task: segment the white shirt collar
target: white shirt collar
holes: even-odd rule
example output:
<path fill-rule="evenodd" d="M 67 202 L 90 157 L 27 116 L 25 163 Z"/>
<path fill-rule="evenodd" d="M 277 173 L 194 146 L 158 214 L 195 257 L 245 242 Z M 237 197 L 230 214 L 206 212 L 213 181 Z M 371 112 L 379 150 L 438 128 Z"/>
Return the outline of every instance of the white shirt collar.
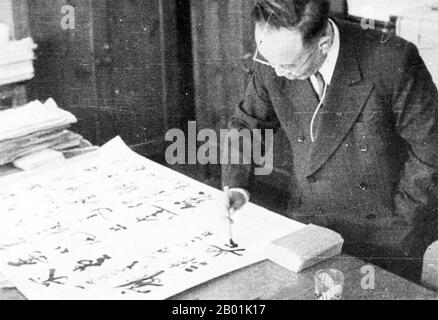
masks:
<path fill-rule="evenodd" d="M 332 80 L 336 65 L 339 56 L 340 48 L 340 34 L 339 29 L 332 19 L 328 19 L 334 30 L 334 37 L 332 45 L 325 61 L 319 71 L 322 75 L 326 84 L 330 85 Z"/>

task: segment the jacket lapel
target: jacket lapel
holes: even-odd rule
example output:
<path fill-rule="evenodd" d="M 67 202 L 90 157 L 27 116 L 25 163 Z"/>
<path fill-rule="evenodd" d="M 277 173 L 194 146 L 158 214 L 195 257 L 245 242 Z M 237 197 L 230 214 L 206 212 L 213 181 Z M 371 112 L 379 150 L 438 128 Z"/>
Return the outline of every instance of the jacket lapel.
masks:
<path fill-rule="evenodd" d="M 341 45 L 340 52 L 334 74 L 326 100 L 319 116 L 320 120 L 316 131 L 317 133 L 316 139 L 311 148 L 310 157 L 307 176 L 311 176 L 319 170 L 330 158 L 336 151 L 350 130 L 360 114 L 374 86 L 373 84 L 364 82 L 362 76 L 359 64 L 354 55 L 355 50 L 354 41 L 348 31 L 344 29 L 342 23 L 336 22 L 340 29 L 341 41 Z"/>
<path fill-rule="evenodd" d="M 321 114 L 321 119 L 316 140 L 312 145 L 310 156 L 309 166 L 307 176 L 310 176 L 317 172 L 330 158 L 334 154 L 341 144 L 345 137 L 350 131 L 361 112 L 374 86 L 369 84 L 361 84 L 361 85 L 333 88 L 332 93 L 327 102 L 327 104 Z"/>
<path fill-rule="evenodd" d="M 308 108 L 302 107 L 311 105 L 316 107 L 318 103 L 318 99 L 310 81 L 310 80 L 305 81 L 297 80 L 289 80 L 285 78 L 276 78 L 277 85 L 281 92 L 289 99 L 293 106 L 293 108 L 287 108 L 292 112 L 302 112 Z"/>

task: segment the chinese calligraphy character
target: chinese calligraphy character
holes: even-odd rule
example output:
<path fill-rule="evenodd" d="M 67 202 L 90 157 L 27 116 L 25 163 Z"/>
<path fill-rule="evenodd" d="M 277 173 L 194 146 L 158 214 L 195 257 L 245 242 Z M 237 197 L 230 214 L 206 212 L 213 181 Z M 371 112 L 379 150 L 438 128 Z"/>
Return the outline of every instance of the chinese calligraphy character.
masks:
<path fill-rule="evenodd" d="M 247 251 L 244 249 L 236 249 L 238 248 L 231 249 L 233 248 L 228 249 L 220 248 L 222 247 L 211 245 L 207 250 L 207 252 L 211 253 L 215 253 L 216 254 L 212 257 L 217 257 L 223 255 L 227 255 L 232 254 L 238 256 L 242 256 L 241 252 Z"/>
<path fill-rule="evenodd" d="M 107 255 L 103 255 L 100 259 L 99 257 L 94 263 L 92 260 L 82 260 L 77 262 L 78 264 L 78 266 L 72 271 L 84 271 L 88 268 L 93 267 L 99 267 L 107 260 L 111 259 L 112 258 Z"/>
<path fill-rule="evenodd" d="M 34 265 L 38 263 L 38 262 L 43 263 L 47 263 L 47 257 L 41 254 L 43 253 L 39 252 L 35 252 L 31 254 L 30 254 L 28 258 L 26 259 L 21 259 L 21 258 L 16 262 L 8 262 L 8 265 L 16 267 L 19 267 L 27 265 Z"/>
<path fill-rule="evenodd" d="M 32 278 L 29 278 L 30 281 L 40 284 L 44 286 L 48 287 L 53 284 L 64 285 L 65 285 L 65 282 L 61 282 L 60 280 L 67 280 L 68 278 L 64 276 L 59 277 L 55 277 L 55 274 L 56 270 L 54 269 L 50 269 L 49 273 L 49 277 L 47 280 L 41 281 L 40 277 L 36 280 Z"/>
<path fill-rule="evenodd" d="M 164 273 L 164 271 L 160 271 L 150 276 L 146 276 L 142 278 L 128 283 L 123 285 L 118 286 L 115 288 L 126 288 L 129 290 L 139 293 L 146 294 L 152 292 L 150 291 L 152 290 L 148 289 L 143 290 L 143 288 L 150 287 L 154 287 L 163 286 L 160 279 L 157 277 Z M 122 292 L 122 294 L 124 293 L 126 292 Z"/>

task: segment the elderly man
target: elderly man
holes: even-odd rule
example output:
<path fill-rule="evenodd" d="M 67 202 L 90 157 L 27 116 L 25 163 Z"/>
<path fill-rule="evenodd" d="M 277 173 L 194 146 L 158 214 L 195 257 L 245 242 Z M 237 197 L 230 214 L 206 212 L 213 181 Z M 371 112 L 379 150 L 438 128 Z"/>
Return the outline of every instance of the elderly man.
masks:
<path fill-rule="evenodd" d="M 359 26 L 330 18 L 328 0 L 262 0 L 254 7 L 255 34 L 258 50 L 255 67 L 244 100 L 237 108 L 229 123 L 230 129 L 283 129 L 291 144 L 293 169 L 292 190 L 295 195 L 291 202 L 289 215 L 293 220 L 325 226 L 341 233 L 346 241 L 344 248 L 346 252 L 363 258 L 413 280 L 418 280 L 422 258 L 427 245 L 437 236 L 437 209 L 438 127 L 438 93 L 430 75 L 414 45 L 400 38 L 372 30 L 364 30 Z M 253 165 L 224 165 L 223 170 L 223 185 L 230 188 L 228 192 L 230 204 L 238 210 L 248 197 Z"/>

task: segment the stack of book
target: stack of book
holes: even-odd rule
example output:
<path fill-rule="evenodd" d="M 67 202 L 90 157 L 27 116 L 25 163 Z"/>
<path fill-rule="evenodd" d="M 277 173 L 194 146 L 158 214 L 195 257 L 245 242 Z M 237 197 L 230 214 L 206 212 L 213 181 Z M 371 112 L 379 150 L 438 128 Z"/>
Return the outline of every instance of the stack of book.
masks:
<path fill-rule="evenodd" d="M 67 152 L 76 148 L 83 147 L 86 142 L 80 135 L 68 130 L 71 124 L 77 122 L 76 117 L 69 112 L 59 108 L 53 99 L 49 99 L 44 104 L 39 101 L 33 101 L 24 106 L 3 111 L 0 112 L 0 165 L 13 163 L 22 169 L 31 169 L 35 164 L 40 165 L 45 161 L 62 157 L 63 159 L 63 151 Z"/>
<path fill-rule="evenodd" d="M 0 86 L 24 81 L 32 79 L 34 76 L 34 72 L 33 61 L 35 57 L 34 51 L 37 47 L 31 38 L 27 38 L 17 41 L 6 41 L 3 38 L 0 48 Z"/>

